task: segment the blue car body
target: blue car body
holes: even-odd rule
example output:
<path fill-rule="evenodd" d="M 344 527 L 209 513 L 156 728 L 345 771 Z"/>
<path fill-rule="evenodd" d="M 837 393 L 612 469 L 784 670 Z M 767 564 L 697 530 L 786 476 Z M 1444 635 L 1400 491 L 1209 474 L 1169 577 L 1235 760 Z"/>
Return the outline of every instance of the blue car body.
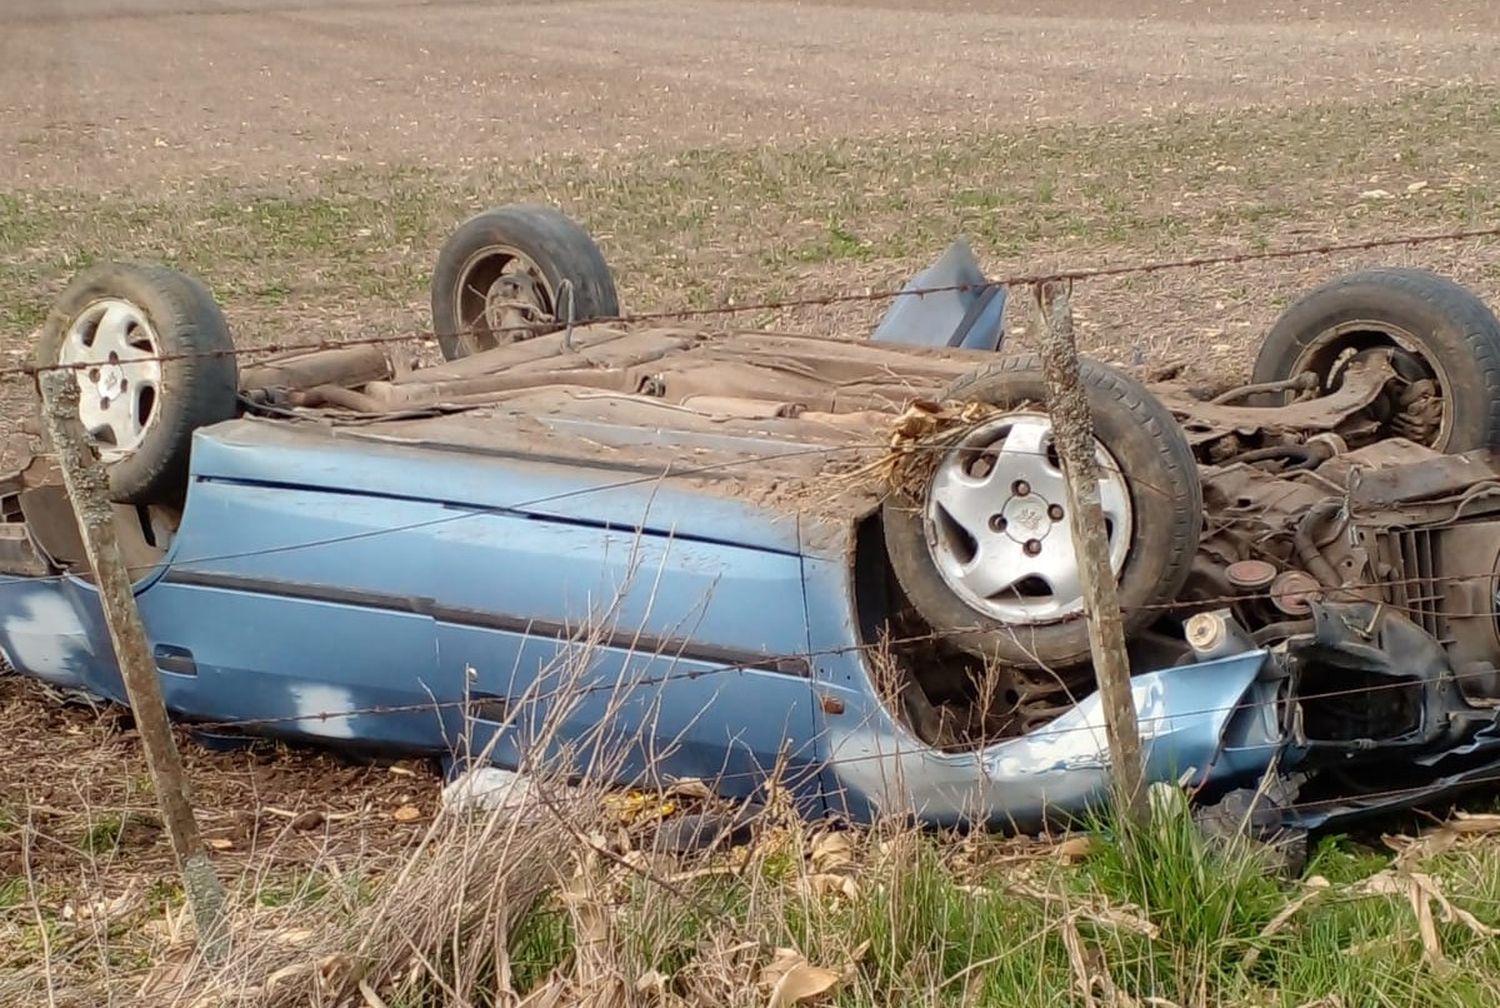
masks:
<path fill-rule="evenodd" d="M 698 348 L 733 374 L 741 353 L 758 354 L 768 373 L 833 406 L 799 427 L 779 405 L 736 427 L 734 404 L 716 400 L 693 408 L 581 386 L 558 398 L 480 410 L 464 421 L 443 414 L 357 426 L 243 417 L 195 432 L 185 500 L 167 545 L 136 569 L 135 592 L 170 711 L 182 721 L 354 748 L 482 760 L 511 770 L 537 766 L 646 786 L 699 778 L 730 799 L 754 795 L 774 776 L 790 788 L 803 812 L 865 820 L 904 814 L 928 823 L 1022 826 L 1085 810 L 1108 793 L 1109 757 L 1100 698 L 1090 694 L 1041 728 L 999 741 L 946 750 L 917 737 L 881 676 L 879 630 L 890 612 L 867 562 L 879 498 L 849 492 L 817 459 L 888 434 L 894 399 L 940 388 L 1000 346 L 1004 290 L 986 285 L 966 249 L 957 245 L 918 281 L 956 290 L 898 303 L 860 352 L 835 343 L 796 347 L 774 334 L 756 334 L 736 350 Z M 1215 797 L 1386 746 L 1423 774 L 1415 790 L 1349 789 L 1276 812 L 1281 825 L 1312 826 L 1411 802 L 1493 776 L 1500 765 L 1500 731 L 1449 689 L 1451 673 L 1436 642 L 1396 615 L 1313 606 L 1320 622 L 1307 647 L 1365 665 L 1415 696 L 1412 737 L 1308 739 L 1288 651 L 1251 649 L 1137 673 L 1132 687 L 1150 781 L 1176 781 Z M 127 701 L 94 586 L 29 543 L 42 535 L 0 484 L 0 655 L 23 674 L 118 702 Z M 839 409 L 852 383 L 828 381 L 857 353 L 871 355 L 862 373 L 889 377 L 864 389 L 870 423 Z M 480 371 L 460 360 L 439 376 L 454 390 Z M 631 359 L 649 363 L 667 341 L 645 334 Z M 507 368 L 552 367 L 526 343 Z M 826 376 L 805 382 L 806 359 L 821 362 Z"/>
<path fill-rule="evenodd" d="M 187 499 L 172 547 L 135 585 L 170 710 L 187 721 L 236 723 L 251 731 L 401 752 L 454 753 L 458 742 L 504 768 L 539 759 L 569 761 L 579 774 L 606 765 L 612 778 L 637 783 L 699 777 L 728 797 L 751 795 L 778 766 L 806 811 L 866 818 L 904 812 L 933 823 L 1038 821 L 1046 810 L 1076 811 L 1104 793 L 1108 752 L 1097 698 L 1089 698 L 1043 730 L 972 752 L 943 752 L 919 741 L 881 701 L 855 604 L 854 524 L 753 505 L 621 469 L 335 437 L 313 427 L 240 419 L 197 432 Z M 1139 676 L 1134 687 L 1153 778 L 1251 782 L 1276 751 L 1278 733 L 1264 703 L 1263 652 Z M 125 699 L 94 586 L 73 575 L 0 581 L 0 648 L 17 670 L 120 702 Z"/>

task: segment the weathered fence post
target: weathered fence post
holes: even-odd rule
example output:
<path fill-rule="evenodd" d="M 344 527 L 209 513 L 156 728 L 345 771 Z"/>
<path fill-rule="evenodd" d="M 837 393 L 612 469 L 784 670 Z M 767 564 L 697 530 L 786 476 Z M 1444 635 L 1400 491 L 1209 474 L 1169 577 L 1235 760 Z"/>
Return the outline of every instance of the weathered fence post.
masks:
<path fill-rule="evenodd" d="M 1136 712 L 1131 693 L 1129 664 L 1116 582 L 1110 563 L 1107 533 L 1100 499 L 1098 466 L 1095 454 L 1092 413 L 1081 380 L 1069 296 L 1071 286 L 1046 282 L 1035 285 L 1035 296 L 1041 329 L 1041 355 L 1056 448 L 1066 477 L 1069 521 L 1077 556 L 1096 679 L 1103 704 L 1117 801 L 1126 814 L 1135 819 L 1144 807 L 1142 751 Z"/>
<path fill-rule="evenodd" d="M 53 446 L 99 592 L 100 600 L 168 837 L 183 881 L 185 896 L 193 914 L 202 950 L 211 961 L 222 954 L 225 938 L 222 887 L 202 843 L 188 796 L 182 764 L 173 737 L 157 672 L 132 591 L 132 584 L 117 540 L 114 511 L 109 499 L 108 475 L 91 446 L 79 418 L 79 385 L 72 370 L 51 370 L 39 375 L 45 426 Z"/>

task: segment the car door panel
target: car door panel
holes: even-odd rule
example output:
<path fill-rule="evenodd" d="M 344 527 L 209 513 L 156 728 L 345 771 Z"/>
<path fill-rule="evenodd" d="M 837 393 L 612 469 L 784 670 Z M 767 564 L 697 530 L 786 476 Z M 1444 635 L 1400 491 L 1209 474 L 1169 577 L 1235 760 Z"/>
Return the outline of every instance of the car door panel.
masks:
<path fill-rule="evenodd" d="M 504 722 L 481 718 L 472 723 L 470 745 L 481 751 L 493 741 L 492 757 L 505 766 L 528 756 L 618 778 L 710 776 L 751 786 L 770 769 L 782 747 L 805 753 L 813 727 L 810 685 L 797 662 L 784 658 L 805 652 L 806 626 L 797 556 L 505 513 L 484 513 L 432 530 L 432 555 L 445 577 L 434 611 L 443 673 L 462 667 L 479 694 L 509 698 Z"/>

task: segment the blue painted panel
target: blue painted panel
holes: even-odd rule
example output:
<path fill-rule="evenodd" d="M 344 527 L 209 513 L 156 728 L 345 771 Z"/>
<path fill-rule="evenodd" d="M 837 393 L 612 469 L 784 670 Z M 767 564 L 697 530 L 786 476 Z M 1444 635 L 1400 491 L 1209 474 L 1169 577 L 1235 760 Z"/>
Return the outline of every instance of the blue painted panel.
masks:
<path fill-rule="evenodd" d="M 810 755 L 813 724 L 811 685 L 803 676 L 748 667 L 760 659 L 803 654 L 807 639 L 798 557 L 731 546 L 489 514 L 432 531 L 432 556 L 444 576 L 438 626 L 441 666 L 447 672 L 471 668 L 476 691 L 515 700 L 514 722 L 499 734 L 476 722 L 475 748 L 494 742 L 494 759 L 506 766 L 543 751 L 552 760 L 566 759 L 579 771 L 609 769 L 616 778 L 640 780 L 695 776 L 724 782 L 729 793 L 746 794 L 770 769 L 783 745 Z M 482 627 L 463 624 L 463 613 L 522 613 L 531 625 Z"/>
<path fill-rule="evenodd" d="M 162 582 L 142 596 L 142 612 L 154 642 L 189 652 L 196 667 L 196 675 L 165 674 L 162 678 L 169 705 L 208 719 L 293 718 L 277 726 L 278 732 L 321 739 L 357 741 L 372 746 L 406 746 L 434 750 L 443 748 L 438 709 L 329 718 L 317 715 L 387 706 L 406 707 L 460 699 L 462 683 L 444 684 L 436 679 L 436 638 L 430 618 L 385 610 Z"/>
<path fill-rule="evenodd" d="M 704 538 L 794 554 L 798 552 L 797 515 L 699 490 L 678 480 L 664 480 L 660 472 L 644 472 L 623 466 L 595 466 L 342 438 L 286 426 L 235 420 L 196 433 L 191 464 L 196 477 L 329 489 L 345 493 L 424 499 L 461 506 L 500 509 L 628 530 L 642 528 L 683 538 Z"/>

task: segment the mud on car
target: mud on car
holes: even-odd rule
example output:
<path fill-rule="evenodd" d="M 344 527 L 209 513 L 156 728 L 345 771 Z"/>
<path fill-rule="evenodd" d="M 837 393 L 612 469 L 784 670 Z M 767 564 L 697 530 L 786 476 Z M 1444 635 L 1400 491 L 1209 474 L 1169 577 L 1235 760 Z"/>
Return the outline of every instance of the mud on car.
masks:
<path fill-rule="evenodd" d="M 80 273 L 61 295 L 37 340 L 37 365 L 71 369 L 110 484 L 122 542 L 172 715 L 186 723 L 517 768 L 541 764 L 637 785 L 700 778 L 727 798 L 753 796 L 776 772 L 808 813 L 1021 826 L 1081 811 L 1106 792 L 1108 760 L 1063 482 L 1037 360 L 1001 352 L 1004 297 L 959 245 L 913 282 L 945 293 L 901 300 L 864 340 L 625 324 L 605 258 L 579 225 L 547 208 L 508 205 L 467 220 L 438 252 L 431 299 L 442 362 L 416 367 L 392 344 L 368 344 L 242 361 L 221 311 L 202 282 L 157 265 L 105 264 Z M 1161 374 L 1148 385 L 1116 368 L 1084 360 L 1113 572 L 1118 582 L 1150 779 L 1186 783 L 1202 806 L 1254 807 L 1263 825 L 1306 827 L 1431 800 L 1500 778 L 1500 468 L 1500 323 L 1474 292 L 1424 270 L 1373 269 L 1342 276 L 1303 295 L 1266 334 L 1246 385 L 1203 390 Z M 44 450 L 0 481 L 0 651 L 19 672 L 118 702 L 125 698 L 81 544 L 55 465 Z"/>

